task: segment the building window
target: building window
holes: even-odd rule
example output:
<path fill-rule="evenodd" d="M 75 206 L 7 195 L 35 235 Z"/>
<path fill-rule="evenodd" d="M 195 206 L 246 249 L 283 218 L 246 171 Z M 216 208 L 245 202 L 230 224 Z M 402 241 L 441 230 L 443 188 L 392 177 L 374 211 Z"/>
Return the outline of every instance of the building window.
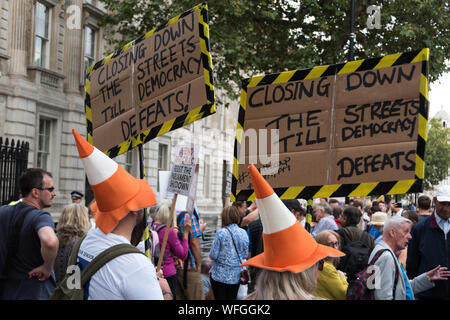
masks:
<path fill-rule="evenodd" d="M 130 151 L 126 152 L 125 161 L 125 168 L 128 173 L 133 174 L 132 169 L 133 171 L 133 150 L 128 150 Z"/>
<path fill-rule="evenodd" d="M 96 31 L 92 28 L 88 26 L 85 27 L 84 48 L 84 67 L 83 80 L 85 76 L 86 71 L 88 67 L 95 63 L 95 55 Z"/>
<path fill-rule="evenodd" d="M 210 155 L 205 155 L 204 164 L 204 174 L 203 179 L 204 197 L 206 198 L 210 198 L 211 196 L 211 168 L 210 159 L 211 159 Z"/>
<path fill-rule="evenodd" d="M 50 46 L 49 42 L 50 38 L 50 8 L 43 4 L 37 1 L 36 6 L 35 31 L 35 41 L 34 60 L 34 64 L 45 68 L 49 68 L 49 54 Z"/>
<path fill-rule="evenodd" d="M 39 122 L 38 146 L 37 153 L 37 167 L 46 170 L 48 169 L 48 163 L 50 156 L 50 147 L 51 131 L 52 121 L 47 119 L 40 119 Z"/>
<path fill-rule="evenodd" d="M 159 143 L 161 144 L 158 145 L 158 172 L 160 171 L 167 171 L 168 169 L 168 145 Z M 157 190 L 160 191 L 160 186 L 159 173 L 158 173 L 158 177 Z"/>

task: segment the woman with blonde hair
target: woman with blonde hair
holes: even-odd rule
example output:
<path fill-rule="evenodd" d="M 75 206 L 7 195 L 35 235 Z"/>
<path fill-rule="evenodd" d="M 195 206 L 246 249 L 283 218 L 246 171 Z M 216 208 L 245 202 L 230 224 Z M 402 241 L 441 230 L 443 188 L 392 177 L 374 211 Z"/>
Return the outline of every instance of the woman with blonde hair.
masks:
<path fill-rule="evenodd" d="M 67 265 L 73 247 L 79 239 L 83 237 L 89 231 L 90 225 L 88 210 L 85 206 L 77 203 L 73 203 L 65 207 L 59 218 L 59 220 L 56 229 L 56 233 L 59 240 L 59 247 L 54 266 L 56 281 L 57 287 L 66 274 Z"/>
<path fill-rule="evenodd" d="M 348 286 L 348 282 L 344 273 L 336 269 L 336 267 L 339 263 L 339 258 L 328 257 L 324 259 L 324 264 L 322 270 L 319 271 L 319 276 L 317 280 L 317 288 L 315 292 L 317 296 L 332 300 L 345 300 Z M 317 235 L 315 239 L 317 243 L 331 247 L 338 250 L 340 249 L 340 236 L 335 231 L 329 230 L 324 230 Z"/>
<path fill-rule="evenodd" d="M 323 300 L 319 297 L 315 296 L 317 273 L 323 265 L 323 259 L 302 272 L 296 273 L 287 271 L 283 272 L 273 271 L 265 269 L 262 270 L 257 279 L 256 286 L 257 289 L 251 294 L 244 299 L 247 300 Z"/>
<path fill-rule="evenodd" d="M 254 165 L 249 165 L 249 171 L 263 227 L 263 234 L 264 252 L 246 261 L 243 265 L 249 265 L 263 269 L 257 279 L 255 291 L 246 298 L 250 300 L 269 300 L 276 299 L 307 300 L 322 299 L 314 295 L 319 271 L 323 269 L 325 259 L 343 256 L 344 254 L 335 248 L 317 243 L 310 233 L 300 224 L 280 199 L 269 184 L 261 175 Z"/>

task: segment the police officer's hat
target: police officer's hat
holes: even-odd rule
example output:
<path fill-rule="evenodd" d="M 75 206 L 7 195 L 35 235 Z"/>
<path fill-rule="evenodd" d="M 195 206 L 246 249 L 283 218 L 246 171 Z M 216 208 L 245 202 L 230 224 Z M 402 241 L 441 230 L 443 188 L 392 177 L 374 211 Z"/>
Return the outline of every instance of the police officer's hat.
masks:
<path fill-rule="evenodd" d="M 85 196 L 80 192 L 76 191 L 72 191 L 71 194 L 72 201 L 73 200 L 75 200 L 83 198 Z"/>

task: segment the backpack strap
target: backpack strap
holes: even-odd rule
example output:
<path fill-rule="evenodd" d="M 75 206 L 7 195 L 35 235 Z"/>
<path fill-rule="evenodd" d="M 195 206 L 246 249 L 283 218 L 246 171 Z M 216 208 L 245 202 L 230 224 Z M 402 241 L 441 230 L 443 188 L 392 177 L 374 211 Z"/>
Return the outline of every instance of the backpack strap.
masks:
<path fill-rule="evenodd" d="M 77 264 L 77 259 L 79 250 L 81 246 L 82 241 L 85 239 L 86 235 L 83 236 L 83 237 L 79 239 L 72 249 L 70 257 L 68 262 L 68 266 Z"/>
<path fill-rule="evenodd" d="M 91 277 L 102 267 L 107 263 L 115 258 L 124 254 L 137 253 L 143 254 L 145 257 L 145 254 L 135 247 L 129 244 L 119 244 L 109 248 L 101 253 L 93 259 L 81 273 L 81 287 L 84 287 Z"/>
<path fill-rule="evenodd" d="M 369 265 L 373 265 L 385 251 L 389 251 L 389 249 L 380 249 L 380 250 L 376 252 L 376 253 L 370 262 Z"/>
<path fill-rule="evenodd" d="M 161 224 L 154 230 L 157 232 L 158 232 L 163 228 L 167 226 L 165 224 Z"/>
<path fill-rule="evenodd" d="M 231 231 L 226 227 L 225 228 L 229 233 L 231 237 L 233 244 L 239 260 L 240 264 L 242 264 L 242 262 L 237 248 L 235 242 Z"/>
<path fill-rule="evenodd" d="M 164 254 L 162 264 L 164 264 L 165 260 L 169 257 L 170 253 L 170 248 L 169 250 L 167 246 L 166 249 L 168 249 L 167 253 Z M 155 230 L 157 233 L 163 228 L 167 226 L 165 224 L 160 224 Z M 161 255 L 161 252 L 160 253 Z"/>
<path fill-rule="evenodd" d="M 385 251 L 389 251 L 392 256 L 394 259 L 394 263 L 396 268 L 395 273 L 394 283 L 393 290 L 393 300 L 395 300 L 396 287 L 398 282 L 399 274 L 398 266 L 397 264 L 397 260 L 391 251 L 392 250 L 386 249 L 380 249 L 374 256 L 372 259 L 372 260 L 369 265 L 373 265 L 378 259 Z"/>

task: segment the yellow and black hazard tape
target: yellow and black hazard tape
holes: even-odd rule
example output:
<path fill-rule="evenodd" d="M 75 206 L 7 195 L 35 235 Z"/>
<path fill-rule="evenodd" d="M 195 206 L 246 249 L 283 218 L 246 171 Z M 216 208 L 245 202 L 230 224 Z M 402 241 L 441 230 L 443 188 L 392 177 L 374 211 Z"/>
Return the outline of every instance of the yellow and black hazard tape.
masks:
<path fill-rule="evenodd" d="M 189 112 L 143 132 L 137 136 L 132 137 L 113 147 L 103 152 L 113 158 L 139 145 L 148 142 L 156 137 L 184 126 L 215 113 L 214 77 L 213 76 L 209 34 L 208 15 L 208 8 L 207 3 L 202 3 L 183 13 L 171 19 L 118 49 L 113 53 L 89 67 L 86 72 L 85 93 L 85 113 L 87 125 L 87 140 L 93 145 L 93 136 L 92 113 L 90 99 L 90 78 L 93 71 L 105 65 L 113 58 L 125 52 L 141 41 L 151 36 L 156 32 L 176 22 L 186 16 L 196 11 L 198 12 L 199 20 L 199 29 L 201 53 L 201 58 L 203 66 L 207 103 Z"/>
<path fill-rule="evenodd" d="M 416 192 L 422 192 L 425 166 L 424 160 L 427 137 L 428 113 L 429 106 L 428 93 L 428 74 L 429 48 L 416 51 L 394 54 L 376 58 L 358 60 L 334 65 L 319 66 L 312 68 L 259 76 L 242 80 L 241 96 L 234 150 L 234 157 L 232 183 L 231 201 L 255 200 L 254 190 L 250 189 L 242 190 L 237 190 L 240 146 L 243 133 L 247 98 L 247 89 L 250 87 L 290 81 L 295 81 L 376 69 L 411 63 L 422 62 L 420 86 L 420 102 L 418 118 L 418 137 L 416 153 L 415 179 L 379 182 L 352 184 L 321 185 L 315 186 L 295 186 L 283 188 L 274 188 L 274 192 L 282 199 L 311 199 L 325 197 L 364 196 L 411 193 Z"/>

